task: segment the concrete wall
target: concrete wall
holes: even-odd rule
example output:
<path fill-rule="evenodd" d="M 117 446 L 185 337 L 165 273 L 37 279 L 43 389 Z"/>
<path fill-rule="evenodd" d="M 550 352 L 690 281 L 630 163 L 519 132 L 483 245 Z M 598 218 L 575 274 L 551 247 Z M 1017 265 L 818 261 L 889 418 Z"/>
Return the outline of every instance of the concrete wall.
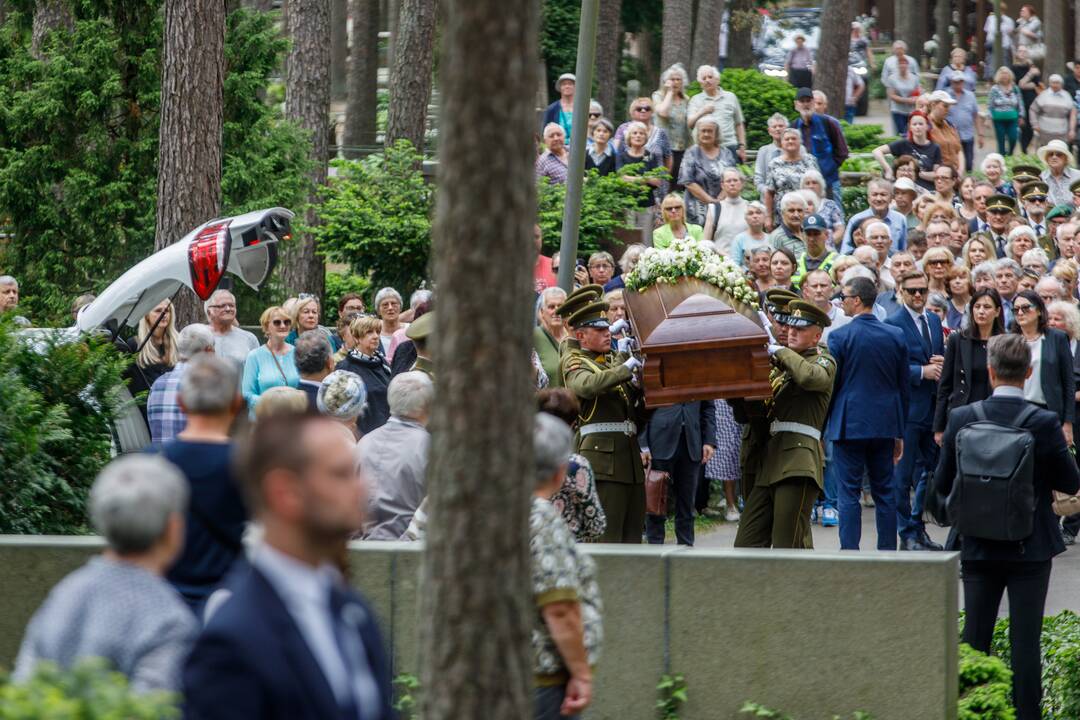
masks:
<path fill-rule="evenodd" d="M 604 650 L 596 675 L 595 703 L 588 720 L 653 720 L 657 680 L 666 672 L 684 674 L 690 697 L 680 716 L 687 720 L 737 717 L 741 703 L 750 699 L 793 714 L 800 720 L 814 720 L 866 710 L 879 720 L 956 718 L 957 664 L 958 558 L 953 553 L 833 553 L 814 551 L 685 550 L 672 547 L 587 545 L 583 548 L 596 558 L 604 606 Z M 11 665 L 28 618 L 54 583 L 102 547 L 96 538 L 0 537 L 0 665 Z M 399 543 L 357 543 L 351 555 L 354 582 L 371 601 L 394 648 L 396 672 L 416 672 L 419 573 L 422 555 L 419 545 Z"/>

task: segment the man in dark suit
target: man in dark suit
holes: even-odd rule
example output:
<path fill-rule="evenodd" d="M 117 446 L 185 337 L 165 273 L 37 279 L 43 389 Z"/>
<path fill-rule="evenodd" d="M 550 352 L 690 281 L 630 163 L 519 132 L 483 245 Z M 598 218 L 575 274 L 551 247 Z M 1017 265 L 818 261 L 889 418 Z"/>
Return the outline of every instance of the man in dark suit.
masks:
<path fill-rule="evenodd" d="M 182 674 L 187 720 L 249 718 L 267 720 L 392 720 L 390 665 L 371 609 L 347 584 L 338 568 L 348 539 L 361 529 L 367 493 L 356 467 L 355 451 L 336 420 L 311 415 L 277 417 L 261 422 L 243 456 L 247 466 L 241 476 L 249 503 L 265 528 L 265 539 L 250 559 L 250 566 L 236 571 L 230 581 L 231 596 L 212 615 L 190 655 Z"/>
<path fill-rule="evenodd" d="M 877 319 L 873 313 L 877 291 L 872 280 L 856 277 L 843 284 L 842 295 L 843 310 L 853 318 L 851 322 L 833 331 L 828 338 L 828 347 L 837 364 L 832 401 L 826 431 L 826 439 L 832 443 L 832 457 L 825 471 L 835 473 L 839 510 L 839 535 L 842 549 L 858 550 L 861 536 L 861 514 L 860 497 L 864 472 L 868 472 L 875 505 L 879 550 L 895 550 L 897 516 L 892 485 L 893 465 L 903 452 L 903 436 L 910 392 L 904 340 L 901 332 Z"/>
<path fill-rule="evenodd" d="M 694 525 L 693 514 L 698 483 L 708 481 L 701 477 L 702 466 L 707 463 L 715 451 L 714 445 L 717 431 L 714 403 L 709 400 L 677 404 L 658 409 L 652 415 L 640 439 L 644 463 L 651 459 L 653 469 L 667 472 L 671 475 L 675 506 L 675 533 L 678 544 L 692 546 L 694 542 Z M 666 516 L 646 514 L 646 538 L 650 544 L 664 544 Z"/>
<path fill-rule="evenodd" d="M 1072 494 L 1080 489 L 1076 463 L 1066 446 L 1059 417 L 1051 411 L 1037 408 L 1022 426 L 1034 436 L 1035 524 L 1031 535 L 1020 542 L 998 541 L 966 536 L 961 539 L 961 559 L 966 617 L 963 640 L 979 651 L 989 652 L 1002 594 L 1008 590 L 1012 648 L 1013 698 L 1018 720 L 1040 719 L 1041 681 L 1040 633 L 1053 556 L 1066 550 L 1052 508 L 1052 490 Z M 934 476 L 937 493 L 949 495 L 957 473 L 956 438 L 960 429 L 976 420 L 975 407 L 980 404 L 988 421 L 1012 426 L 1026 406 L 1023 389 L 1025 379 L 1032 373 L 1030 348 L 1019 333 L 994 336 L 988 341 L 988 366 L 993 395 L 982 402 L 957 407 L 951 411 L 943 438 L 941 458 Z"/>
<path fill-rule="evenodd" d="M 941 546 L 930 539 L 921 518 L 925 486 L 925 473 L 936 467 L 938 447 L 934 441 L 932 429 L 938 382 L 941 376 L 944 359 L 944 338 L 940 320 L 936 314 L 927 312 L 925 308 L 929 293 L 928 280 L 923 271 L 912 271 L 899 278 L 898 286 L 903 308 L 888 318 L 885 322 L 903 331 L 907 357 L 910 399 L 903 437 L 905 452 L 895 468 L 893 482 L 896 499 L 897 521 L 901 550 L 941 550 Z M 910 499 L 912 488 L 916 491 L 914 505 Z"/>
<path fill-rule="evenodd" d="M 295 361 L 300 377 L 299 388 L 308 396 L 309 408 L 313 411 L 317 411 L 317 395 L 323 379 L 334 370 L 334 365 L 331 345 L 325 334 L 320 330 L 310 330 L 301 334 L 295 341 Z"/>

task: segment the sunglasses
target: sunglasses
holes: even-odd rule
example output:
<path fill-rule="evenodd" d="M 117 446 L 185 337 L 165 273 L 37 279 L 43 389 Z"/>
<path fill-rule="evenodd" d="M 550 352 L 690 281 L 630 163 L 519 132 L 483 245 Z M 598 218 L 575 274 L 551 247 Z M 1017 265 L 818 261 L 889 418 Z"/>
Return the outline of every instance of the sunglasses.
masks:
<path fill-rule="evenodd" d="M 988 210 L 988 213 L 996 215 L 1004 215 L 1011 214 L 1013 211 L 1006 209 L 994 208 Z"/>
<path fill-rule="evenodd" d="M 1016 314 L 1024 314 L 1034 310 L 1034 306 L 1030 304 L 1024 304 L 1022 305 L 1014 304 L 1013 309 Z"/>
<path fill-rule="evenodd" d="M 594 113 L 590 112 L 589 115 L 590 118 L 600 118 L 602 114 L 598 113 Z"/>
<path fill-rule="evenodd" d="M 942 259 L 933 260 L 927 261 L 928 265 L 932 266 L 949 264 L 949 261 Z"/>
<path fill-rule="evenodd" d="M 667 207 L 663 208 L 665 212 L 674 212 L 681 211 L 683 207 L 679 206 L 676 206 L 672 207 Z"/>
<path fill-rule="evenodd" d="M 634 110 L 640 112 L 648 112 L 652 110 L 652 106 L 642 106 L 634 108 Z"/>
<path fill-rule="evenodd" d="M 288 319 L 275 319 L 271 321 L 272 325 L 276 327 L 288 327 L 292 325 L 292 321 Z"/>
<path fill-rule="evenodd" d="M 927 287 L 919 287 L 913 288 L 909 287 L 905 287 L 901 289 L 906 293 L 911 295 L 915 295 L 922 296 L 926 295 L 929 291 Z"/>

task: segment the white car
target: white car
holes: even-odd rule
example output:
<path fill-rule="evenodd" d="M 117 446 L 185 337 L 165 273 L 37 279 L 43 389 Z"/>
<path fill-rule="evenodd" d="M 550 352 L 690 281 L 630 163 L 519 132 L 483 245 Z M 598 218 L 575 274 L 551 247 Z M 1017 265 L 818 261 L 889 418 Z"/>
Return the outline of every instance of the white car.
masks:
<path fill-rule="evenodd" d="M 33 339 L 48 336 L 74 340 L 86 333 L 107 331 L 115 340 L 125 328 L 137 326 L 141 318 L 162 301 L 174 297 L 181 287 L 189 287 L 202 301 L 208 299 L 228 271 L 256 290 L 267 281 L 278 259 L 278 243 L 291 237 L 292 211 L 275 207 L 231 217 L 213 219 L 194 229 L 179 241 L 155 253 L 133 266 L 97 296 L 95 300 L 80 310 L 73 327 L 58 330 L 49 328 L 29 329 L 20 332 L 21 336 Z M 146 424 L 134 403 L 129 403 L 127 411 L 117 420 L 114 439 L 118 452 L 132 452 L 148 445 L 151 439 Z"/>

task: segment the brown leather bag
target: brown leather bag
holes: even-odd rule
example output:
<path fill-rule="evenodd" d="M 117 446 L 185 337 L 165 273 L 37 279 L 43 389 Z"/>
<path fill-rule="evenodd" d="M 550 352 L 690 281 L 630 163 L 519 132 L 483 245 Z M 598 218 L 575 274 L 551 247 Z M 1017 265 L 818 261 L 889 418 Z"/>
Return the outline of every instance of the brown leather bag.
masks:
<path fill-rule="evenodd" d="M 1055 514 L 1062 517 L 1067 517 L 1080 513 L 1080 494 L 1071 495 L 1057 491 L 1052 491 L 1053 497 L 1052 507 Z"/>
<path fill-rule="evenodd" d="M 649 466 L 646 470 L 645 490 L 646 494 L 646 510 L 649 515 L 667 516 L 668 490 L 671 475 L 667 472 L 654 470 Z"/>

